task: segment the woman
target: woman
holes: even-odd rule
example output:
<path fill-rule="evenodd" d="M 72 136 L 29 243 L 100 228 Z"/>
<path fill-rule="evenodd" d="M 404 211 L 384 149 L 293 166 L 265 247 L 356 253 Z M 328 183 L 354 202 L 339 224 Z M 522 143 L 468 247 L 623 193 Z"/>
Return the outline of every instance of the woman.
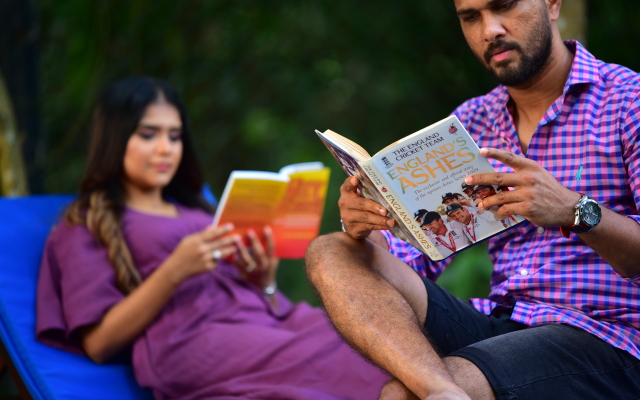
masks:
<path fill-rule="evenodd" d="M 89 159 L 78 197 L 47 240 L 38 285 L 37 334 L 40 341 L 72 351 L 83 352 L 97 362 L 103 362 L 131 348 L 134 371 L 140 386 L 151 388 L 157 399 L 229 398 L 276 399 L 375 399 L 387 376 L 352 352 L 329 326 L 322 312 L 305 304 L 294 305 L 279 292 L 271 292 L 278 263 L 270 230 L 265 230 L 266 248 L 262 246 L 255 232 L 248 233 L 251 249 L 246 248 L 241 237 L 229 235 L 232 226 L 211 227 L 212 208 L 200 195 L 202 181 L 191 142 L 185 112 L 173 89 L 163 81 L 139 76 L 114 83 L 102 94 L 94 114 Z"/>

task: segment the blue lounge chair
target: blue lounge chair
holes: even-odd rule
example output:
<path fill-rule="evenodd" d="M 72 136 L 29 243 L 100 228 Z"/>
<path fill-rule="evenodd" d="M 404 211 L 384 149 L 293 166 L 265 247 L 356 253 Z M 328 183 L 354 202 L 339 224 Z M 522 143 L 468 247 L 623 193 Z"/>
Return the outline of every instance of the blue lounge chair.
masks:
<path fill-rule="evenodd" d="M 84 356 L 70 353 L 41 344 L 35 340 L 35 303 L 36 287 L 40 261 L 45 240 L 51 228 L 58 220 L 63 209 L 74 197 L 58 196 L 31 196 L 19 198 L 0 198 L 0 339 L 4 352 L 0 357 L 10 360 L 10 367 L 19 375 L 23 398 L 54 400 L 71 399 L 153 399 L 151 392 L 139 387 L 134 378 L 131 365 L 125 362 L 117 362 L 101 365 L 96 364 Z"/>

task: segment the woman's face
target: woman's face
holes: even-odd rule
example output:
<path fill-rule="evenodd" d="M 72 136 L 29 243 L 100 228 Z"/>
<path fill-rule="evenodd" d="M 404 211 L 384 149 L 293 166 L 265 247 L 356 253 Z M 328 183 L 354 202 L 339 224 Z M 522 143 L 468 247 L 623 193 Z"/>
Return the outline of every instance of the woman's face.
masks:
<path fill-rule="evenodd" d="M 151 104 L 147 107 L 136 129 L 128 141 L 124 158 L 124 164 L 125 178 L 128 184 L 139 190 L 146 191 L 161 190 L 171 181 L 181 160 L 183 148 L 182 137 L 182 124 L 179 112 L 173 105 L 163 101 L 159 101 Z"/>

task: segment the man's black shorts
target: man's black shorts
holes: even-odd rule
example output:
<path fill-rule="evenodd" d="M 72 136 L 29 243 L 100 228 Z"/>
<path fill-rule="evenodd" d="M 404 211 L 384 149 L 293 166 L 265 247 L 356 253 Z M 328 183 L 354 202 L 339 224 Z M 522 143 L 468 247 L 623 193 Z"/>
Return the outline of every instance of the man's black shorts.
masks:
<path fill-rule="evenodd" d="M 460 300 L 430 280 L 423 278 L 428 294 L 428 310 L 425 328 L 427 337 L 441 356 L 456 356 L 466 358 L 480 368 L 493 388 L 498 400 L 550 400 L 557 399 L 566 400 L 575 399 L 640 400 L 640 360 L 584 331 L 563 324 L 550 324 L 530 327 L 511 320 L 509 313 L 488 316 L 478 311 L 468 302 Z"/>

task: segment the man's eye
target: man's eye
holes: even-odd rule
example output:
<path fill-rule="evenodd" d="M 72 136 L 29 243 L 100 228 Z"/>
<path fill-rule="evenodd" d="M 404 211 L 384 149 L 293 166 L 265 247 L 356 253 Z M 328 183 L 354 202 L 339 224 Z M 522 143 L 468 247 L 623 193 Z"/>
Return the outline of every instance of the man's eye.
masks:
<path fill-rule="evenodd" d="M 517 0 L 509 0 L 511 1 L 507 1 L 497 4 L 496 3 L 495 9 L 499 11 L 505 11 L 511 8 L 516 4 Z"/>
<path fill-rule="evenodd" d="M 462 15 L 462 20 L 465 22 L 473 22 L 477 20 L 479 14 L 477 13 L 471 13 L 467 14 L 466 13 L 463 17 Z"/>

